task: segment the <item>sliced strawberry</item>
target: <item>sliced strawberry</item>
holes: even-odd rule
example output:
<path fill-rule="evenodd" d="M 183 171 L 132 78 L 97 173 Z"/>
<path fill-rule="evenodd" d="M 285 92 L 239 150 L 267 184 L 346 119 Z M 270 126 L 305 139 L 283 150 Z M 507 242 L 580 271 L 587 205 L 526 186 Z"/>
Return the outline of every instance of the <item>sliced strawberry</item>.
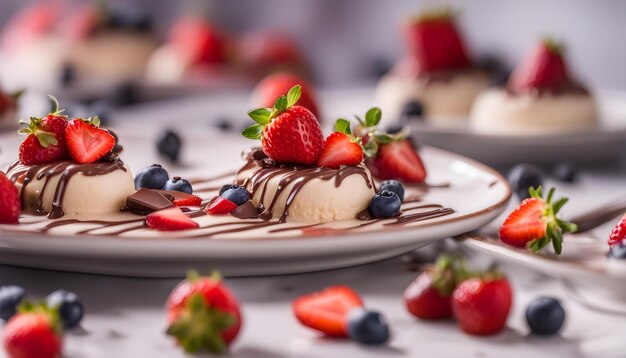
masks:
<path fill-rule="evenodd" d="M 218 215 L 227 214 L 234 210 L 238 206 L 233 202 L 220 196 L 213 199 L 205 209 L 206 212 L 211 215 Z"/>
<path fill-rule="evenodd" d="M 200 197 L 190 194 L 184 192 L 176 191 L 164 190 L 163 192 L 170 195 L 174 198 L 172 202 L 177 206 L 200 206 L 202 201 Z"/>
<path fill-rule="evenodd" d="M 364 155 L 361 145 L 352 139 L 349 135 L 339 132 L 334 132 L 326 140 L 323 149 L 317 162 L 317 166 L 338 169 L 341 165 L 352 166 L 360 164 L 362 162 Z"/>
<path fill-rule="evenodd" d="M 66 129 L 66 138 L 68 147 L 70 154 L 74 161 L 81 164 L 93 163 L 97 161 L 112 150 L 115 145 L 115 138 L 105 129 L 98 128 L 99 120 L 96 116 L 94 119 L 73 119 Z"/>
<path fill-rule="evenodd" d="M 542 190 L 540 186 L 536 189 L 530 188 L 531 198 L 525 199 L 507 218 L 499 230 L 499 235 L 502 242 L 508 245 L 519 247 L 529 247 L 535 252 L 552 242 L 554 249 L 557 254 L 561 254 L 562 240 L 563 233 L 576 231 L 576 225 L 559 219 L 556 216 L 568 199 L 562 198 L 553 203 L 552 200 L 554 189 L 551 189 L 546 200 L 542 199 Z"/>
<path fill-rule="evenodd" d="M 21 205 L 20 198 L 17 187 L 0 171 L 0 223 L 7 224 L 13 224 L 18 223 L 19 217 L 21 210 Z"/>
<path fill-rule="evenodd" d="M 393 141 L 389 143 L 380 145 L 378 153 L 375 158 L 371 161 L 370 169 L 375 177 L 382 180 L 391 179 L 401 180 L 407 183 L 419 183 L 424 182 L 426 175 L 426 170 L 420 158 L 409 139 L 403 139 L 398 141 Z"/>
<path fill-rule="evenodd" d="M 570 83 L 567 72 L 567 68 L 563 59 L 561 46 L 552 41 L 544 40 L 516 67 L 512 73 L 508 83 L 509 89 L 517 93 L 538 89 L 557 89 L 562 86 Z"/>
<path fill-rule="evenodd" d="M 300 297 L 293 302 L 292 307 L 297 319 L 305 326 L 321 332 L 328 336 L 337 337 L 343 337 L 347 336 L 347 317 L 349 312 L 356 307 L 362 307 L 363 303 L 359 295 L 353 290 L 346 286 L 331 286 L 321 291 Z"/>
<path fill-rule="evenodd" d="M 200 225 L 194 221 L 182 212 L 182 210 L 176 207 L 169 208 L 154 212 L 146 216 L 145 224 L 152 229 L 163 231 L 172 231 L 187 230 L 196 228 Z"/>
<path fill-rule="evenodd" d="M 610 247 L 617 245 L 623 242 L 626 238 L 626 213 L 619 221 L 615 226 L 610 234 L 609 238 L 608 243 Z"/>

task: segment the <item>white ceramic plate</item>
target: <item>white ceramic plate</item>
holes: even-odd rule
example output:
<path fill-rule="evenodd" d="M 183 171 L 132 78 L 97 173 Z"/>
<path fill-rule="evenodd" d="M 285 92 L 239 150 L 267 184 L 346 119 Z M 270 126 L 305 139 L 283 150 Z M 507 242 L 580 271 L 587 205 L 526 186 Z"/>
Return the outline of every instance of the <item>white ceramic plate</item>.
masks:
<path fill-rule="evenodd" d="M 597 163 L 597 161 L 614 159 L 626 151 L 626 93 L 598 92 L 597 97 L 601 113 L 600 125 L 597 129 L 583 132 L 553 135 L 508 135 L 480 133 L 473 131 L 463 120 L 460 125 L 448 127 L 442 127 L 418 123 L 414 123 L 412 133 L 420 143 L 435 146 L 468 156 L 487 163 L 496 165 L 523 162 L 531 162 L 541 164 L 549 164 L 561 161 L 566 161 L 578 163 Z"/>
<path fill-rule="evenodd" d="M 392 226 L 372 225 L 361 231 L 339 234 L 335 232 L 317 232 L 305 234 L 300 230 L 277 235 L 251 231 L 249 236 L 235 238 L 231 235 L 182 239 L 188 232 L 168 233 L 139 231 L 127 233 L 126 237 L 102 235 L 69 235 L 61 231 L 52 230 L 45 234 L 19 233 L 9 226 L 0 226 L 0 261 L 6 264 L 83 272 L 139 276 L 181 276 L 190 268 L 208 269 L 217 268 L 227 275 L 257 275 L 293 273 L 336 268 L 366 263 L 391 257 L 413 250 L 433 241 L 473 230 L 484 225 L 501 213 L 510 197 L 510 187 L 499 174 L 486 166 L 458 155 L 433 148 L 424 148 L 422 154 L 429 173 L 428 182 L 434 184 L 449 183 L 449 188 L 433 188 L 424 195 L 420 204 L 437 203 L 455 210 L 453 214 L 421 221 L 405 226 Z M 184 166 L 168 166 L 169 174 L 189 177 L 210 176 L 235 169 L 242 163 L 238 153 L 252 143 L 238 136 L 226 136 L 212 132 L 200 133 L 196 130 L 185 135 Z M 135 170 L 159 161 L 154 154 L 152 141 L 155 134 L 148 127 L 141 136 L 122 131 L 118 133 L 125 147 L 122 157 Z M 14 159 L 17 146 L 19 139 L 14 135 L 0 136 L 0 164 L 5 165 Z M 216 186 L 226 183 L 230 178 L 216 180 Z M 203 197 L 211 197 L 212 193 L 204 192 Z"/>

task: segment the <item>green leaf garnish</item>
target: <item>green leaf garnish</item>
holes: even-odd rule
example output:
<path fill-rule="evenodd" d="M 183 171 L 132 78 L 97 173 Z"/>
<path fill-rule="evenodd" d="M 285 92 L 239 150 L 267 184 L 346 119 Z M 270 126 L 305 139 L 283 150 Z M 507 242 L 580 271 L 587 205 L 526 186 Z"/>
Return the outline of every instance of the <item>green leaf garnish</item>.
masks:
<path fill-rule="evenodd" d="M 351 135 L 350 122 L 344 119 L 341 118 L 336 121 L 335 128 L 337 132 L 340 132 L 349 135 Z"/>
<path fill-rule="evenodd" d="M 366 114 L 365 119 L 366 126 L 369 127 L 377 126 L 381 119 L 382 115 L 380 108 L 374 107 L 370 109 L 369 109 Z"/>
<path fill-rule="evenodd" d="M 288 92 L 287 97 L 287 107 L 291 107 L 295 105 L 300 98 L 301 96 L 301 85 L 297 85 L 293 86 Z"/>
<path fill-rule="evenodd" d="M 280 113 L 287 109 L 288 104 L 288 100 L 286 96 L 282 95 L 284 96 L 281 96 L 275 101 L 274 106 L 274 111 Z"/>
<path fill-rule="evenodd" d="M 243 136 L 249 139 L 257 140 L 261 139 L 262 134 L 264 126 L 260 124 L 255 124 L 243 130 L 242 133 Z"/>
<path fill-rule="evenodd" d="M 253 120 L 259 124 L 264 125 L 268 124 L 270 120 L 270 117 L 272 113 L 269 109 L 265 108 L 260 108 L 248 112 L 248 116 L 253 119 Z"/>

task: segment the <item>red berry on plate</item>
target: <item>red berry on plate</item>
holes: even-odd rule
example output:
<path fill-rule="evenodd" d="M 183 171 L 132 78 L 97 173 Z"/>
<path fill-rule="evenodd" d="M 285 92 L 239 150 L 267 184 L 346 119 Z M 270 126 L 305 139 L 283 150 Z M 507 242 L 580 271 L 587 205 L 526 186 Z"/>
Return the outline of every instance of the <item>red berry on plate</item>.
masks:
<path fill-rule="evenodd" d="M 626 213 L 618 222 L 612 230 L 609 236 L 608 245 L 612 247 L 621 243 L 626 239 Z"/>
<path fill-rule="evenodd" d="M 441 70 L 464 68 L 469 66 L 470 62 L 465 47 L 464 43 L 455 25 L 453 15 L 448 11 L 440 11 L 436 12 L 425 13 L 418 17 L 410 26 L 408 30 L 409 44 L 409 49 L 411 57 L 417 60 L 420 72 L 429 72 Z"/>
<path fill-rule="evenodd" d="M 313 329 L 332 337 L 347 337 L 348 312 L 357 307 L 362 307 L 363 303 L 359 295 L 353 290 L 346 286 L 331 286 L 321 291 L 302 296 L 295 300 L 292 305 L 296 317 L 302 325 Z"/>
<path fill-rule="evenodd" d="M 434 266 L 429 267 L 420 274 L 404 291 L 404 299 L 407 310 L 414 316 L 423 319 L 431 320 L 448 318 L 452 316 L 451 296 L 456 284 L 466 277 L 466 272 L 464 268 L 464 261 L 448 255 L 441 255 Z"/>
<path fill-rule="evenodd" d="M 196 195 L 190 194 L 184 192 L 168 190 L 165 190 L 164 193 L 167 194 L 172 195 L 173 199 L 173 204 L 177 206 L 200 206 L 202 202 L 202 199 Z"/>
<path fill-rule="evenodd" d="M 154 212 L 146 216 L 145 223 L 149 228 L 162 231 L 176 231 L 193 229 L 198 227 L 198 224 L 182 212 L 180 208 L 176 207 L 172 207 Z"/>
<path fill-rule="evenodd" d="M 526 57 L 522 61 L 513 71 L 510 77 L 508 84 L 509 89 L 517 93 L 538 89 L 555 89 L 570 83 L 567 72 L 567 69 L 562 54 L 562 50 L 561 46 L 553 41 L 548 40 L 544 40 Z"/>
<path fill-rule="evenodd" d="M 382 180 L 393 179 L 399 180 L 408 183 L 423 183 L 426 177 L 426 170 L 421 159 L 409 139 L 396 140 L 392 141 L 386 144 L 381 144 L 376 155 L 370 162 L 370 169 L 375 177 Z"/>
<path fill-rule="evenodd" d="M 74 161 L 80 164 L 85 164 L 92 163 L 97 161 L 111 151 L 115 145 L 115 139 L 107 130 L 99 128 L 99 120 L 97 116 L 92 119 L 82 119 L 76 118 L 69 123 L 66 129 L 66 136 L 68 149 L 71 156 Z"/>
<path fill-rule="evenodd" d="M 534 251 L 538 251 L 551 242 L 556 253 L 560 255 L 562 247 L 563 233 L 576 232 L 576 225 L 556 218 L 558 213 L 568 200 L 567 198 L 562 198 L 552 203 L 552 199 L 555 189 L 551 189 L 546 200 L 542 199 L 542 191 L 541 186 L 536 189 L 530 188 L 531 197 L 522 201 L 518 207 L 509 215 L 499 230 L 499 235 L 502 242 L 508 245 L 518 247 L 526 247 L 530 248 Z"/>
<path fill-rule="evenodd" d="M 251 111 L 247 114 L 258 123 L 245 129 L 241 134 L 250 139 L 260 139 L 263 150 L 274 161 L 282 163 L 296 163 L 310 165 L 315 163 L 323 149 L 324 139 L 319 123 L 311 111 L 301 106 L 295 105 L 300 97 L 302 87 L 298 85 L 291 88 L 286 96 L 279 97 L 274 104 L 274 108 L 262 108 Z"/>
<path fill-rule="evenodd" d="M 3 344 L 10 358 L 57 358 L 61 356 L 62 344 L 62 328 L 56 311 L 47 307 L 43 304 L 32 304 L 27 302 L 20 306 L 18 314 L 11 318 L 4 328 L 3 335 Z"/>
<path fill-rule="evenodd" d="M 21 205 L 19 193 L 17 187 L 0 171 L 0 223 L 7 224 L 13 224 L 18 223 L 19 216 L 21 211 Z"/>
<path fill-rule="evenodd" d="M 228 43 L 221 33 L 202 18 L 194 16 L 185 16 L 180 19 L 173 25 L 169 34 L 169 42 L 181 57 L 189 64 L 218 64 L 226 62 L 229 56 Z"/>
<path fill-rule="evenodd" d="M 210 215 L 218 215 L 227 214 L 237 208 L 237 204 L 223 197 L 219 196 L 212 200 L 207 206 L 204 210 Z"/>
<path fill-rule="evenodd" d="M 338 131 L 329 135 L 325 141 L 323 149 L 317 161 L 316 166 L 325 167 L 338 170 L 340 166 L 352 166 L 360 164 L 363 160 L 364 154 L 362 145 L 360 144 L 361 140 L 352 136 L 350 130 L 350 122 L 340 119 L 336 126 Z"/>
<path fill-rule="evenodd" d="M 496 274 L 482 278 L 471 278 L 460 283 L 454 291 L 452 297 L 452 307 L 454 315 L 458 321 L 461 328 L 464 332 L 474 335 L 490 335 L 498 333 L 504 328 L 511 308 L 513 295 L 512 290 L 506 278 Z"/>
<path fill-rule="evenodd" d="M 170 294 L 167 301 L 167 317 L 168 327 L 167 334 L 176 337 L 177 341 L 186 352 L 193 353 L 203 350 L 213 353 L 223 353 L 238 335 L 242 322 L 242 318 L 237 300 L 230 290 L 224 285 L 218 274 L 208 277 L 201 277 L 194 271 L 189 273 L 188 278 L 177 285 Z"/>
<path fill-rule="evenodd" d="M 252 96 L 254 104 L 259 107 L 272 107 L 276 100 L 289 91 L 293 87 L 297 85 L 301 85 L 301 95 L 296 104 L 309 109 L 314 116 L 319 119 L 319 111 L 316 97 L 312 86 L 302 79 L 295 75 L 287 73 L 278 73 L 270 75 L 259 82 L 255 88 Z"/>

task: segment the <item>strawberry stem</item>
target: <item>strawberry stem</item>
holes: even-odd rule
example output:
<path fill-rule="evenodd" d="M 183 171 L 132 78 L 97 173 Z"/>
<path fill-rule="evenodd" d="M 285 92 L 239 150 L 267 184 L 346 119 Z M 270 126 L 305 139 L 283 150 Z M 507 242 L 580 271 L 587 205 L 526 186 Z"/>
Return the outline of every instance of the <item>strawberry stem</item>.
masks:
<path fill-rule="evenodd" d="M 569 198 L 560 198 L 554 204 L 552 201 L 554 195 L 555 189 L 551 187 L 545 202 L 545 207 L 542 214 L 543 219 L 546 223 L 546 234 L 542 237 L 528 242 L 526 246 L 534 252 L 539 251 L 550 243 L 552 243 L 554 250 L 557 255 L 560 255 L 562 251 L 563 235 L 565 233 L 572 233 L 577 231 L 577 225 L 557 218 L 557 214 L 567 202 Z M 529 192 L 533 198 L 542 199 L 542 187 L 540 186 L 536 188 L 530 187 Z"/>
<path fill-rule="evenodd" d="M 245 129 L 241 132 L 243 136 L 249 139 L 259 140 L 261 138 L 264 127 L 270 123 L 272 119 L 278 116 L 295 105 L 301 96 L 301 86 L 298 84 L 291 88 L 286 95 L 283 95 L 276 99 L 273 108 L 260 108 L 249 111 L 247 115 L 257 123 Z"/>

